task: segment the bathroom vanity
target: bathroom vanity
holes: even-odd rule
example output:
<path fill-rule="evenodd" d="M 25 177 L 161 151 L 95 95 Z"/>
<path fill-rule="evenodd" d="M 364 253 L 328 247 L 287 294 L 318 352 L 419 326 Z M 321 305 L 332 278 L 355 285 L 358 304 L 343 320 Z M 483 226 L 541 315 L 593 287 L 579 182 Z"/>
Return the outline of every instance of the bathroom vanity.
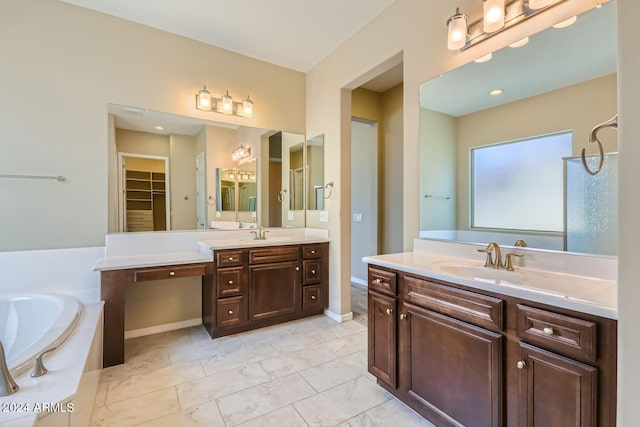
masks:
<path fill-rule="evenodd" d="M 617 321 L 592 300 L 572 298 L 567 291 L 563 302 L 552 291 L 534 292 L 535 284 L 529 283 L 532 289 L 519 289 L 508 279 L 518 277 L 523 281 L 531 279 L 523 274 L 514 277 L 510 272 L 486 271 L 484 277 L 497 279 L 492 284 L 480 274 L 459 273 L 464 269 L 475 269 L 468 261 L 440 263 L 437 258 L 414 253 L 369 257 L 368 291 L 368 367 L 380 385 L 437 425 L 509 426 L 523 425 L 574 426 L 613 426 L 616 422 L 616 371 Z M 457 265 L 458 273 L 449 273 L 441 265 Z M 484 281 L 484 286 L 474 286 L 473 281 Z M 593 295 L 601 290 L 594 284 Z M 602 281 L 605 288 L 610 285 L 609 281 Z"/>
<path fill-rule="evenodd" d="M 124 363 L 125 307 L 125 287 L 139 282 L 194 277 L 202 277 L 202 321 L 212 338 L 322 313 L 328 305 L 328 260 L 329 242 L 326 230 L 301 229 L 287 230 L 273 230 L 267 239 L 252 240 L 248 234 L 232 231 L 196 231 L 161 233 L 135 233 L 107 235 L 106 257 L 99 260 L 94 269 L 101 272 L 101 298 L 104 302 L 104 367 Z"/>

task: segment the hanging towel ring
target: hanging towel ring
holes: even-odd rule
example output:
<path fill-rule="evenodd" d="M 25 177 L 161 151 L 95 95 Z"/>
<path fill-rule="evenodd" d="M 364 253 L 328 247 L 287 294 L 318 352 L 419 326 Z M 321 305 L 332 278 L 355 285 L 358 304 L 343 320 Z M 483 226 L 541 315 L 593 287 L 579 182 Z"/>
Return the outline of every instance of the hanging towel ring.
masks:
<path fill-rule="evenodd" d="M 617 128 L 618 124 L 618 115 L 616 114 L 613 118 L 601 124 L 594 127 L 590 135 L 590 142 L 596 142 L 598 147 L 600 157 L 599 159 L 598 166 L 594 172 L 589 167 L 586 161 L 586 151 L 583 147 L 581 154 L 582 162 L 585 169 L 590 175 L 594 176 L 599 173 L 603 166 L 604 160 L 604 150 L 602 144 L 598 138 L 597 134 L 600 130 L 604 128 L 609 127 Z"/>
<path fill-rule="evenodd" d="M 328 182 L 324 187 L 326 193 L 328 190 L 328 195 L 326 195 L 325 194 L 324 199 L 329 199 L 331 196 L 333 192 L 334 184 L 332 180 L 331 182 Z"/>

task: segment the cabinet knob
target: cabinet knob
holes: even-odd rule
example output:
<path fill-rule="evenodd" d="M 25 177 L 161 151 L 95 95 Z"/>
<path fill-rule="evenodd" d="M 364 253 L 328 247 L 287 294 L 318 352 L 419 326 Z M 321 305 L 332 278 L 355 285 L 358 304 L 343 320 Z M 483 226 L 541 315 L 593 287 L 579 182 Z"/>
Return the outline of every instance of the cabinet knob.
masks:
<path fill-rule="evenodd" d="M 235 259 L 232 257 L 228 257 L 228 261 L 232 261 Z"/>
<path fill-rule="evenodd" d="M 394 312 L 393 311 L 391 308 L 387 308 L 386 310 L 386 314 L 389 315 L 390 315 Z"/>
<path fill-rule="evenodd" d="M 297 271 L 300 271 L 300 267 L 295 267 L 296 272 Z"/>
<path fill-rule="evenodd" d="M 233 314 L 233 310 L 228 310 L 228 314 L 231 315 Z"/>
<path fill-rule="evenodd" d="M 175 274 L 174 270 L 173 272 L 172 270 L 170 273 L 169 271 L 169 276 L 174 276 Z"/>
<path fill-rule="evenodd" d="M 316 254 L 316 251 L 315 250 L 311 250 L 310 253 L 312 254 Z"/>
<path fill-rule="evenodd" d="M 315 275 L 316 274 L 316 270 L 311 270 L 311 273 Z"/>
<path fill-rule="evenodd" d="M 233 283 L 233 280 L 229 280 L 228 283 L 230 285 L 234 284 Z"/>
<path fill-rule="evenodd" d="M 523 360 L 519 360 L 516 365 L 518 369 L 522 370 L 522 369 L 526 367 L 526 362 Z"/>
<path fill-rule="evenodd" d="M 316 296 L 314 295 L 312 295 L 311 298 L 312 300 L 316 300 Z"/>
<path fill-rule="evenodd" d="M 544 327 L 543 330 L 544 333 L 548 335 L 553 335 L 554 333 L 554 329 L 551 327 Z"/>
<path fill-rule="evenodd" d="M 403 313 L 401 313 L 400 316 L 400 320 L 405 320 L 407 319 L 407 315 Z"/>
<path fill-rule="evenodd" d="M 377 278 L 373 280 L 372 283 L 377 284 L 382 284 L 382 279 L 378 278 Z"/>

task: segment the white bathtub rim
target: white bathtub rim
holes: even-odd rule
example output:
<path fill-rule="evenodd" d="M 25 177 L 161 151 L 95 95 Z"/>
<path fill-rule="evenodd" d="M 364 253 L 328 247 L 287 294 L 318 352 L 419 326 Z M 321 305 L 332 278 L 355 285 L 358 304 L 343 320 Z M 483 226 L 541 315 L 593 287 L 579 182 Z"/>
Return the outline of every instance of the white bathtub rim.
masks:
<path fill-rule="evenodd" d="M 56 319 L 53 326 L 35 342 L 30 346 L 25 349 L 19 354 L 7 360 L 11 375 L 16 378 L 33 368 L 35 364 L 35 358 L 40 352 L 53 348 L 57 349 L 45 355 L 45 359 L 52 356 L 71 335 L 82 318 L 83 310 L 83 304 L 76 298 L 68 294 L 47 292 L 31 292 L 27 293 L 14 293 L 1 295 L 0 299 L 30 298 L 45 297 L 62 299 L 65 304 L 70 304 L 70 308 L 74 309 L 72 313 L 63 311 Z"/>

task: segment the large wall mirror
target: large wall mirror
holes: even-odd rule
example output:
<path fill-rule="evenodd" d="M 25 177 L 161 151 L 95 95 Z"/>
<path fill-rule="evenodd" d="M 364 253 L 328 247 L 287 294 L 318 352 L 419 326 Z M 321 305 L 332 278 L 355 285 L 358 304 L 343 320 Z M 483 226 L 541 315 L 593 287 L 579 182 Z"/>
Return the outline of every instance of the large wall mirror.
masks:
<path fill-rule="evenodd" d="M 264 226 L 273 227 L 304 227 L 304 174 L 300 174 L 299 188 L 300 206 L 291 207 L 289 197 L 278 197 L 292 193 L 289 187 L 290 152 L 300 148 L 300 157 L 304 155 L 304 135 L 228 124 L 185 117 L 128 106 L 109 105 L 111 151 L 109 168 L 119 195 L 110 199 L 109 212 L 117 217 L 116 226 L 111 232 L 208 229 L 212 228 L 229 229 Z M 283 148 L 288 155 L 282 157 Z"/>
<path fill-rule="evenodd" d="M 324 135 L 318 135 L 307 140 L 306 148 L 307 152 L 307 196 L 307 210 L 324 210 Z"/>
<path fill-rule="evenodd" d="M 421 85 L 420 94 L 420 237 L 483 243 L 492 241 L 511 246 L 520 238 L 530 247 L 616 256 L 617 246 L 617 132 L 609 128 L 600 135 L 607 153 L 602 172 L 595 176 L 589 175 L 582 166 L 580 154 L 585 147 L 588 161 L 592 167 L 598 162 L 596 146 L 588 141 L 593 127 L 612 118 L 617 113 L 616 36 L 616 3 L 611 1 L 580 15 L 573 25 L 563 28 L 550 28 L 529 37 L 528 43 L 518 47 L 507 47 L 494 53 L 489 61 L 470 63 Z"/>

